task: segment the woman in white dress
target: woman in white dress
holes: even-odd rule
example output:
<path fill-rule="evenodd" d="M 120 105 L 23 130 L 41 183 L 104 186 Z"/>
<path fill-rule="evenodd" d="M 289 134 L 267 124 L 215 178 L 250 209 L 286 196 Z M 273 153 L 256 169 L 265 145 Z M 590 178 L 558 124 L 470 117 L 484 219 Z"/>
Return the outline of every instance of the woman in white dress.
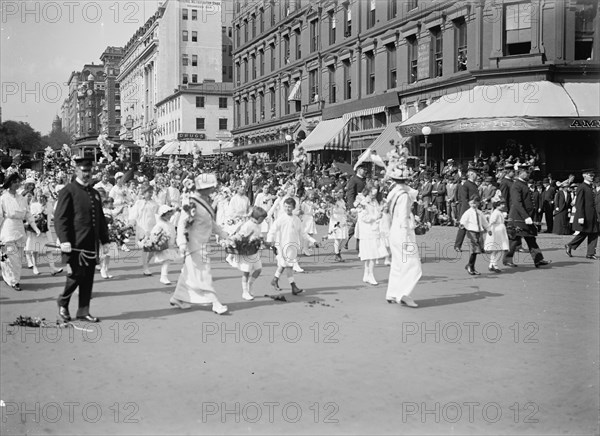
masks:
<path fill-rule="evenodd" d="M 348 229 L 346 211 L 346 204 L 344 200 L 344 194 L 342 190 L 334 191 L 334 201 L 331 205 L 328 212 L 329 220 L 328 236 L 327 238 L 334 241 L 335 262 L 343 262 L 341 255 L 341 247 L 342 241 L 348 238 Z"/>
<path fill-rule="evenodd" d="M 303 229 L 305 233 L 314 238 L 317 233 L 317 229 L 314 217 L 314 214 L 316 210 L 316 202 L 318 198 L 317 194 L 307 190 L 306 196 L 301 203 L 300 208 L 301 213 L 300 217 L 303 225 Z M 309 257 L 313 254 L 312 250 L 309 246 L 308 241 L 305 241 L 303 248 L 303 253 Z"/>
<path fill-rule="evenodd" d="M 131 219 L 130 224 L 135 225 L 136 231 L 136 240 L 138 241 L 138 245 L 142 246 L 141 242 L 146 236 L 150 234 L 156 223 L 156 215 L 158 212 L 159 206 L 152 198 L 154 190 L 152 186 L 146 186 L 142 192 L 143 198 L 135 203 L 131 212 Z M 150 252 L 142 251 L 141 258 L 143 269 L 143 274 L 147 276 L 153 275 L 149 269 L 149 262 Z"/>
<path fill-rule="evenodd" d="M 0 262 L 3 280 L 16 291 L 21 291 L 20 283 L 22 268 L 22 255 L 23 245 L 26 234 L 23 221 L 27 221 L 38 235 L 41 233 L 37 227 L 35 221 L 29 212 L 27 201 L 24 197 L 17 193 L 22 180 L 18 173 L 12 173 L 6 180 L 3 186 L 4 192 L 0 197 L 0 255 L 4 260 Z"/>
<path fill-rule="evenodd" d="M 380 222 L 382 218 L 382 210 L 376 198 L 378 191 L 378 187 L 366 187 L 363 191 L 364 199 L 358 215 L 357 223 L 360 223 L 359 254 L 360 261 L 364 261 L 364 269 L 363 282 L 373 285 L 378 284 L 374 277 L 375 260 L 385 257 L 387 255 L 387 251 L 381 237 L 380 230 Z"/>
<path fill-rule="evenodd" d="M 41 233 L 39 236 L 33 231 L 27 231 L 27 238 L 24 250 L 27 256 L 28 253 L 30 262 L 31 260 L 34 275 L 41 275 L 38 268 L 39 254 L 46 252 L 46 244 L 54 242 L 49 225 L 53 218 L 53 212 L 48 203 L 48 199 L 47 195 L 40 192 L 36 192 L 33 200 L 29 205 L 29 211 Z M 48 261 L 51 272 L 52 277 L 64 270 L 56 268 L 54 260 L 51 256 Z"/>
<path fill-rule="evenodd" d="M 114 218 L 116 219 L 120 219 L 126 223 L 129 219 L 129 205 L 133 203 L 133 198 L 130 190 L 124 183 L 124 175 L 121 171 L 115 174 L 115 184 L 108 194 L 112 198 L 114 199 L 114 207 L 118 210 L 122 210 L 121 215 Z M 121 248 L 124 251 L 130 251 L 126 244 L 123 244 Z"/>
<path fill-rule="evenodd" d="M 245 194 L 245 186 L 243 183 L 239 183 L 236 188 L 236 192 L 231 198 L 228 208 L 228 225 L 226 228 L 227 232 L 230 234 L 236 231 L 247 218 L 250 212 L 251 207 L 249 198 Z"/>
<path fill-rule="evenodd" d="M 418 307 L 412 298 L 411 294 L 422 275 L 422 270 L 415 233 L 415 218 L 412 212 L 412 207 L 417 199 L 418 191 L 410 187 L 406 183 L 411 174 L 411 170 L 406 165 L 405 158 L 401 157 L 397 162 L 393 161 L 388 167 L 387 174 L 396 184 L 387 197 L 391 218 L 391 226 L 389 238 L 392 257 L 386 299 L 390 303 L 404 304 L 410 307 Z"/>
<path fill-rule="evenodd" d="M 228 234 L 215 223 L 215 213 L 210 204 L 210 196 L 217 185 L 217 180 L 215 174 L 202 174 L 195 178 L 196 193 L 190 196 L 190 207 L 183 210 L 177 228 L 177 244 L 184 259 L 184 265 L 176 286 L 175 291 L 170 300 L 171 305 L 182 309 L 190 307 L 187 303 L 200 304 L 212 304 L 212 310 L 219 315 L 227 312 L 227 306 L 221 304 L 213 286 L 209 254 L 211 250 L 209 244 L 210 236 L 214 233 L 223 238 L 227 238 Z"/>
<path fill-rule="evenodd" d="M 501 258 L 504 252 L 509 251 L 509 241 L 505 224 L 506 204 L 504 201 L 494 202 L 493 205 L 494 209 L 491 214 L 489 220 L 489 224 L 488 235 L 485 239 L 484 246 L 485 252 L 490 252 L 490 257 L 489 270 L 493 272 L 500 273 L 501 271 L 499 268 Z"/>

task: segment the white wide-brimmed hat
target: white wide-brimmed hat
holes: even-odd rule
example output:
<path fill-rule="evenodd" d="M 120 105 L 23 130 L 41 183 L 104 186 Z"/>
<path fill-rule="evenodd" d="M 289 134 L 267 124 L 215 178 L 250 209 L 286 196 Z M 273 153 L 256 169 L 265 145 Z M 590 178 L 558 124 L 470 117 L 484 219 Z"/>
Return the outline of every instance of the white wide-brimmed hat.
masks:
<path fill-rule="evenodd" d="M 194 180 L 195 186 L 197 190 L 212 188 L 217 186 L 218 182 L 215 174 L 211 173 L 205 173 L 197 176 Z"/>

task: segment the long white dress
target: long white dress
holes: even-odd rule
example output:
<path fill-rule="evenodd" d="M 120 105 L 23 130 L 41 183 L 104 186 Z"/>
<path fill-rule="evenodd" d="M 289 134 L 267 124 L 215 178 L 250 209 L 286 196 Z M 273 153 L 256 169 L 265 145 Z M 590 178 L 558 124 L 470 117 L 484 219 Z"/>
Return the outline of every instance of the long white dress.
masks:
<path fill-rule="evenodd" d="M 177 228 L 177 246 L 187 245 L 187 251 L 184 257 L 184 265 L 178 280 L 173 297 L 184 302 L 199 304 L 206 304 L 219 303 L 213 284 L 209 256 L 210 251 L 209 240 L 212 232 L 226 239 L 227 235 L 215 222 L 213 216 L 206 208 L 198 204 L 196 206 L 192 224 L 186 229 L 186 223 L 190 216 L 186 211 L 182 212 Z M 194 204 L 197 200 L 190 200 L 190 204 Z M 185 239 L 187 231 L 189 240 Z M 205 206 L 210 207 L 205 201 Z"/>
<path fill-rule="evenodd" d="M 143 199 L 136 201 L 131 211 L 131 216 L 136 228 L 136 238 L 138 243 L 148 234 L 152 231 L 156 223 L 156 215 L 158 212 L 159 205 L 153 200 L 147 201 Z"/>
<path fill-rule="evenodd" d="M 152 261 L 155 263 L 172 262 L 180 258 L 179 253 L 176 247 L 176 230 L 175 225 L 170 222 L 157 217 L 155 225 L 150 233 L 151 237 L 160 233 L 164 233 L 169 238 L 168 248 L 162 251 L 153 253 L 153 257 Z"/>
<path fill-rule="evenodd" d="M 23 221 L 26 220 L 30 223 L 34 222 L 29 212 L 28 207 L 27 200 L 19 194 L 13 195 L 7 191 L 0 196 L 0 240 L 6 246 L 1 250 L 8 255 L 4 262 L 0 262 L 2 277 L 10 287 L 20 282 L 22 270 L 22 252 L 24 239 L 26 235 L 25 229 Z"/>
<path fill-rule="evenodd" d="M 389 255 L 380 234 L 380 218 L 381 209 L 376 200 L 372 200 L 363 202 L 363 206 L 359 212 L 357 223 L 360 223 L 361 232 L 359 242 L 359 256 L 361 261 L 368 260 L 374 260 L 382 258 Z"/>
<path fill-rule="evenodd" d="M 348 229 L 346 213 L 346 203 L 342 200 L 337 200 L 335 204 L 331 207 L 330 211 L 329 222 L 328 235 L 328 239 L 346 239 L 348 236 Z"/>
<path fill-rule="evenodd" d="M 492 233 L 492 235 L 488 235 L 485 239 L 484 246 L 485 251 L 500 251 L 509 249 L 509 241 L 505 224 L 504 213 L 496 209 L 492 211 L 489 220 L 489 229 Z"/>
<path fill-rule="evenodd" d="M 392 221 L 389 238 L 392 257 L 386 299 L 400 301 L 403 296 L 410 296 L 422 275 L 422 269 L 416 240 L 414 216 L 411 211 L 411 206 L 417 200 L 418 191 L 400 183 L 389 193 L 387 198 L 392 216 Z"/>
<path fill-rule="evenodd" d="M 300 208 L 302 212 L 301 219 L 304 227 L 304 231 L 309 234 L 317 234 L 317 229 L 314 218 L 315 206 L 314 202 L 311 200 L 304 200 L 301 204 Z"/>
<path fill-rule="evenodd" d="M 253 273 L 253 272 L 262 268 L 261 254 L 259 250 L 256 254 L 250 255 L 228 254 L 226 261 L 235 268 L 243 272 Z M 256 223 L 252 220 L 247 220 L 236 233 L 242 236 L 253 236 L 260 237 L 262 233 L 261 226 Z"/>
<path fill-rule="evenodd" d="M 42 233 L 38 236 L 35 232 L 26 231 L 27 236 L 25 244 L 24 251 L 28 252 L 43 253 L 48 249 L 44 246 L 48 243 L 54 243 L 50 229 L 48 231 Z M 39 201 L 34 201 L 29 206 L 29 212 L 35 220 L 35 216 L 45 212 L 47 218 L 48 226 L 53 218 L 53 213 L 52 209 L 48 207 L 47 203 L 44 207 Z"/>

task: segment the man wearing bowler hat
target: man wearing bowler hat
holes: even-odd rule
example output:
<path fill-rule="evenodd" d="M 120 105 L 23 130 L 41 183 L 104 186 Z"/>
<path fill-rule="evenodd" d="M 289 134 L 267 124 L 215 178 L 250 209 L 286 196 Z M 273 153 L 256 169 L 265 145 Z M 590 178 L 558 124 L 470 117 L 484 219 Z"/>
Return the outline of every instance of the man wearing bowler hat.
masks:
<path fill-rule="evenodd" d="M 569 243 L 565 245 L 566 253 L 569 257 L 573 257 L 571 251 L 578 248 L 587 236 L 588 241 L 586 258 L 596 260 L 599 258 L 595 254 L 597 244 L 598 234 L 600 230 L 595 207 L 595 195 L 593 186 L 594 170 L 590 169 L 586 169 L 582 171 L 584 182 L 579 185 L 576 192 L 575 209 L 574 220 L 572 226 L 573 230 L 579 232 Z"/>
<path fill-rule="evenodd" d="M 107 224 L 103 213 L 100 193 L 91 187 L 92 163 L 90 158 L 80 158 L 75 160 L 75 180 L 64 187 L 59 193 L 54 217 L 56 233 L 60 243 L 60 249 L 66 256 L 72 272 L 67 278 L 64 290 L 58 298 L 59 316 L 66 322 L 71 320 L 68 306 L 73 292 L 79 287 L 79 303 L 78 310 L 76 315 L 78 319 L 90 322 L 98 322 L 99 319 L 91 315 L 89 310 L 95 270 L 99 250 L 108 251 L 109 238 Z"/>

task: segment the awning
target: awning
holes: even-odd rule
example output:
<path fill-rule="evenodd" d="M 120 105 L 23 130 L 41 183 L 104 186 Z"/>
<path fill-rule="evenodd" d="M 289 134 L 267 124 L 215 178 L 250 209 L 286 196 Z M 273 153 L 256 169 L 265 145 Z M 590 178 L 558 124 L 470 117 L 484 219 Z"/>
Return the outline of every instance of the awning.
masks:
<path fill-rule="evenodd" d="M 288 97 L 288 101 L 301 100 L 301 87 L 300 89 L 301 84 L 301 80 L 297 80 L 294 84 L 290 93 Z"/>
<path fill-rule="evenodd" d="M 398 142 L 402 145 L 407 142 L 411 138 L 407 137 L 402 137 L 399 133 L 397 129 L 400 126 L 401 122 L 393 122 L 395 123 L 390 123 L 374 142 L 368 147 L 373 151 L 374 151 L 380 156 L 385 157 L 387 153 L 393 150 L 394 146 L 389 143 L 392 139 L 394 143 Z"/>
<path fill-rule="evenodd" d="M 329 120 L 321 121 L 302 143 L 302 145 L 306 151 L 317 151 L 326 149 L 339 150 L 349 150 L 349 143 L 348 120 L 341 118 L 337 118 Z"/>
<path fill-rule="evenodd" d="M 552 130 L 600 130 L 600 83 L 585 82 L 560 84 L 548 81 L 538 81 L 484 86 L 476 86 L 471 90 L 445 95 L 405 121 L 399 127 L 399 131 L 402 136 L 422 135 L 421 130 L 424 126 L 430 126 L 432 134 L 447 133 L 493 131 Z"/>
<path fill-rule="evenodd" d="M 260 142 L 260 143 L 244 145 L 236 146 L 231 146 L 231 143 L 228 144 L 228 148 L 222 148 L 222 153 L 229 152 L 236 153 L 246 151 L 265 149 L 274 148 L 284 146 L 289 144 L 289 141 L 281 140 L 271 140 L 273 141 Z"/>
<path fill-rule="evenodd" d="M 211 155 L 219 153 L 219 141 L 212 141 L 172 141 L 166 144 L 156 152 L 156 156 L 171 155 L 189 155 L 193 154 L 194 149 L 199 150 L 203 156 Z M 231 146 L 232 142 L 222 142 L 221 149 Z"/>
<path fill-rule="evenodd" d="M 349 113 L 344 114 L 343 117 L 344 119 L 348 120 L 351 118 L 370 115 L 383 112 L 385 111 L 385 106 L 381 106 L 377 107 L 369 108 Z"/>

